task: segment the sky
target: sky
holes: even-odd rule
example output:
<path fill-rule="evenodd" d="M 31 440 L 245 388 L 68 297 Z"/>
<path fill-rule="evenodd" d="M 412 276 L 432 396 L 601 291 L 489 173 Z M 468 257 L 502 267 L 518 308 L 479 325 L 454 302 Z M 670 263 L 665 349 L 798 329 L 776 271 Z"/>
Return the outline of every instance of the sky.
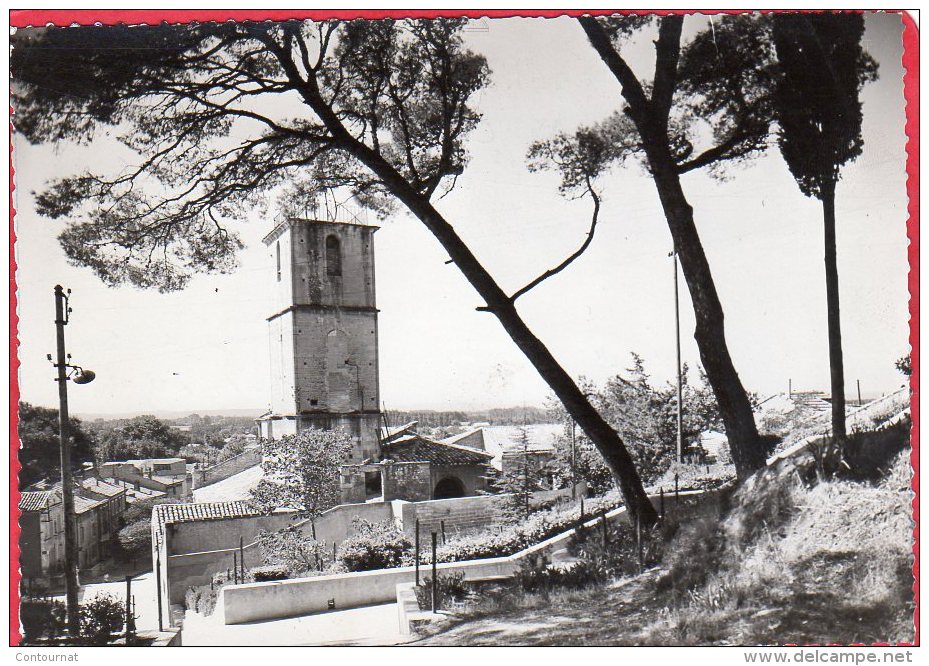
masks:
<path fill-rule="evenodd" d="M 89 146 L 32 146 L 14 134 L 19 379 L 21 399 L 50 407 L 58 404 L 54 370 L 45 355 L 55 351 L 53 287 L 57 282 L 72 290 L 72 316 L 66 332 L 73 361 L 98 373 L 95 383 L 70 389 L 71 411 L 78 414 L 263 409 L 269 401 L 268 290 L 275 275 L 261 238 L 274 226 L 272 218 L 255 216 L 235 227 L 247 246 L 233 275 L 198 275 L 184 291 L 165 295 L 131 287 L 107 288 L 88 269 L 69 266 L 56 239 L 65 222 L 36 216 L 33 195 L 50 178 L 92 168 L 109 172 L 132 160 L 104 136 Z M 527 172 L 524 155 L 531 142 L 601 120 L 620 107 L 620 89 L 572 19 L 487 19 L 465 34 L 469 47 L 487 57 L 493 80 L 474 100 L 484 119 L 467 141 L 472 158 L 456 189 L 436 205 L 506 291 L 511 292 L 558 263 L 582 243 L 590 221 L 590 200 L 568 201 L 558 195 L 556 174 Z M 821 204 L 801 194 L 775 147 L 746 166 L 731 168 L 724 183 L 696 171 L 682 177 L 725 313 L 727 338 L 734 363 L 747 389 L 764 396 L 792 388 L 829 390 Z M 467 409 L 544 404 L 550 391 L 492 315 L 474 310 L 483 302 L 419 221 L 399 208 L 375 235 L 382 403 L 389 409 Z M 519 299 L 519 311 L 570 374 L 601 382 L 631 366 L 630 352 L 638 352 L 657 381 L 672 381 L 675 371 L 674 303 L 670 237 L 653 182 L 632 163 L 600 180 L 603 207 L 594 244 L 572 266 Z M 897 15 L 868 14 L 864 45 L 880 65 L 879 79 L 863 88 L 863 155 L 844 169 L 837 191 L 838 252 L 846 383 L 851 396 L 859 379 L 866 398 L 890 391 L 903 384 L 893 362 L 908 351 L 908 299 L 901 21 Z M 681 279 L 682 356 L 689 365 L 698 365 L 692 308 Z M 623 52 L 642 79 L 652 71 L 654 51 L 648 40 L 639 40 Z M 696 14 L 685 19 L 685 35 L 705 26 L 709 18 Z"/>

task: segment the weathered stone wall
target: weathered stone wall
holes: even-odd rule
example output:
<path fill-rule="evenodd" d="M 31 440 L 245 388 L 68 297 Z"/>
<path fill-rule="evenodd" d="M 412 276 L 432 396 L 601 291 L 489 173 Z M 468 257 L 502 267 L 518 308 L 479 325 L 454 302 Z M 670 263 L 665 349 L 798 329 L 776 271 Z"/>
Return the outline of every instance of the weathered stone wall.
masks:
<path fill-rule="evenodd" d="M 414 500 L 432 497 L 433 477 L 430 462 L 404 462 L 384 465 L 383 496 L 385 501 L 390 501 L 396 499 Z"/>
<path fill-rule="evenodd" d="M 440 532 L 443 520 L 447 535 L 476 531 L 496 521 L 502 501 L 502 496 L 480 496 L 418 502 L 401 503 L 398 527 L 411 539 L 415 534 L 415 524 L 419 519 L 421 535 L 434 531 Z"/>
<path fill-rule="evenodd" d="M 260 446 L 246 451 L 210 467 L 195 470 L 193 477 L 193 488 L 195 489 L 212 484 L 244 471 L 261 463 L 262 458 Z"/>
<path fill-rule="evenodd" d="M 424 497 L 433 498 L 433 491 L 438 483 L 443 479 L 448 478 L 454 478 L 459 480 L 464 487 L 466 495 L 471 496 L 486 489 L 486 481 L 487 469 L 476 466 L 433 466 L 432 471 L 432 487 L 429 494 Z"/>

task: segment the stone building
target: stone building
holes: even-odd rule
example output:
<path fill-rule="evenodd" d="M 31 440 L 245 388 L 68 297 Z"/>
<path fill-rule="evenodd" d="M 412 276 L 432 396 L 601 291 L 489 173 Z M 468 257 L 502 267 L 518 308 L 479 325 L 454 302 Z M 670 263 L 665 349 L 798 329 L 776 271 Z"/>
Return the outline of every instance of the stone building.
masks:
<path fill-rule="evenodd" d="M 271 399 L 269 412 L 259 418 L 260 435 L 273 440 L 312 427 L 327 429 L 342 427 L 355 442 L 349 462 L 358 462 L 378 456 L 378 428 L 380 424 L 377 331 L 373 236 L 378 227 L 352 223 L 286 218 L 264 238 L 274 270 L 269 325 L 271 361 Z"/>
<path fill-rule="evenodd" d="M 25 491 L 20 495 L 19 508 L 21 514 L 19 519 L 20 533 L 19 541 L 21 574 L 24 582 L 36 579 L 45 579 L 62 571 L 64 563 L 64 514 L 61 493 L 55 490 Z"/>

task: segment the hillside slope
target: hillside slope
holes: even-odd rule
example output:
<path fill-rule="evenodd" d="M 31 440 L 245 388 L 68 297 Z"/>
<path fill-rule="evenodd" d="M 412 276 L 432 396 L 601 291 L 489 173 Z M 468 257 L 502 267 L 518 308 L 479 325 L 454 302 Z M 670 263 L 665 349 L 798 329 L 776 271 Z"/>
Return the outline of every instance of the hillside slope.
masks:
<path fill-rule="evenodd" d="M 643 574 L 580 590 L 530 594 L 511 588 L 508 597 L 476 602 L 417 643 L 427 645 L 737 645 L 903 643 L 913 641 L 912 527 L 908 427 L 904 424 L 877 442 L 886 456 L 867 474 L 819 481 L 808 455 L 760 473 L 736 492 L 706 501 L 684 520 L 664 546 L 659 567 Z"/>

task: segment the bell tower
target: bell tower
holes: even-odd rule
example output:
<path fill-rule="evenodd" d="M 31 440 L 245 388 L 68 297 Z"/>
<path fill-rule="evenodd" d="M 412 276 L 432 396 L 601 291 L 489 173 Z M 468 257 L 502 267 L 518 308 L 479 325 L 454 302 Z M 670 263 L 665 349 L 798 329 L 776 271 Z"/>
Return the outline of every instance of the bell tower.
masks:
<path fill-rule="evenodd" d="M 276 439 L 312 427 L 327 429 L 341 427 L 352 437 L 354 445 L 348 462 L 359 462 L 379 455 L 378 428 L 380 424 L 377 329 L 373 235 L 378 227 L 361 224 L 286 217 L 264 239 L 273 269 L 268 297 L 272 305 L 268 320 L 271 364 L 271 411 L 259 418 L 261 437 Z"/>

